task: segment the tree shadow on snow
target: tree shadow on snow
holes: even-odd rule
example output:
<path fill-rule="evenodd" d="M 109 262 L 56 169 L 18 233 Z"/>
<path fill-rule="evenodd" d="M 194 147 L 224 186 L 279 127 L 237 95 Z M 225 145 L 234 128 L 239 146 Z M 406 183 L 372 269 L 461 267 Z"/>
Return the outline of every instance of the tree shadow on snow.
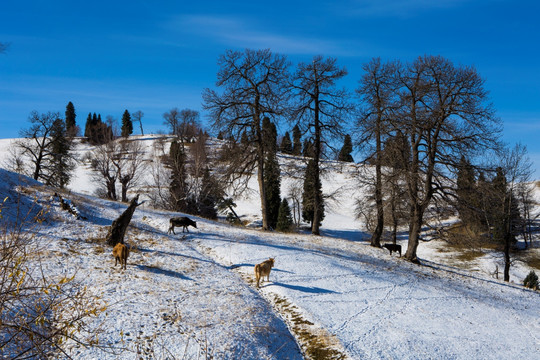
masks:
<path fill-rule="evenodd" d="M 170 270 L 162 269 L 161 268 L 137 264 L 136 266 L 141 270 L 147 271 L 156 274 L 163 275 L 176 278 L 180 278 L 180 279 L 193 281 L 194 280 L 186 276 L 179 272 Z"/>
<path fill-rule="evenodd" d="M 325 289 L 317 287 L 308 287 L 283 283 L 274 281 L 271 281 L 271 282 L 265 285 L 263 285 L 263 287 L 275 285 L 275 286 L 279 286 L 284 288 L 298 291 L 306 293 L 317 294 L 337 294 L 337 292 L 332 290 Z"/>

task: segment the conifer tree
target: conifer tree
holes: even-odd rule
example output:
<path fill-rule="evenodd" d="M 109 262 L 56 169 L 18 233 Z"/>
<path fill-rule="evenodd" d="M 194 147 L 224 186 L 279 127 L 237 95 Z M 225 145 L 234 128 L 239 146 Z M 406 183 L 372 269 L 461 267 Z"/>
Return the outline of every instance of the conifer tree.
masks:
<path fill-rule="evenodd" d="M 313 219 L 315 199 L 315 190 L 319 193 L 320 198 L 322 199 L 322 185 L 320 179 L 316 185 L 313 180 L 314 178 L 313 174 L 316 165 L 313 159 L 310 159 L 307 165 L 304 180 L 303 192 L 302 197 L 302 218 L 306 221 L 312 223 Z M 325 202 L 321 201 L 319 209 L 320 221 L 318 225 L 320 226 L 324 217 L 324 203 Z"/>
<path fill-rule="evenodd" d="M 314 152 L 313 143 L 308 139 L 304 140 L 303 149 L 302 155 L 305 157 L 309 157 L 313 158 L 314 154 Z"/>
<path fill-rule="evenodd" d="M 292 216 L 290 208 L 287 199 L 284 198 L 281 203 L 281 204 L 279 208 L 278 218 L 276 226 L 276 230 L 282 232 L 286 232 L 291 231 L 293 224 Z"/>
<path fill-rule="evenodd" d="M 121 136 L 126 138 L 133 133 L 133 125 L 129 111 L 126 109 L 122 117 Z"/>
<path fill-rule="evenodd" d="M 92 117 L 91 113 L 89 113 L 86 121 L 84 135 L 85 137 L 90 138 L 90 136 L 92 125 Z"/>
<path fill-rule="evenodd" d="M 77 135 L 76 122 L 76 114 L 74 106 L 72 102 L 71 101 L 66 105 L 65 117 L 66 131 L 68 136 L 72 137 Z"/>
<path fill-rule="evenodd" d="M 470 162 L 462 155 L 459 165 L 456 184 L 457 208 L 459 215 L 463 225 L 473 230 L 479 230 L 481 225 L 478 210 L 480 207 L 478 190 L 476 184 L 475 174 L 474 169 Z"/>
<path fill-rule="evenodd" d="M 298 125 L 293 126 L 293 143 L 292 154 L 298 156 L 302 154 L 302 146 L 301 137 L 302 135 Z"/>
<path fill-rule="evenodd" d="M 210 172 L 207 166 L 202 179 L 202 187 L 198 201 L 199 216 L 200 215 L 206 218 L 213 219 L 217 219 L 217 205 L 219 201 L 223 198 L 224 194 L 222 187 L 214 176 Z"/>
<path fill-rule="evenodd" d="M 282 140 L 280 149 L 282 153 L 287 154 L 292 154 L 293 150 L 293 148 L 289 132 L 286 132 Z"/>
<path fill-rule="evenodd" d="M 74 167 L 73 159 L 70 154 L 71 144 L 66 135 L 66 129 L 64 123 L 61 119 L 56 119 L 51 129 L 51 152 L 52 156 L 48 168 L 49 175 L 47 179 L 47 185 L 51 185 L 56 187 L 63 188 L 68 184 L 71 178 Z"/>
<path fill-rule="evenodd" d="M 264 179 L 265 193 L 267 201 L 267 214 L 268 224 L 270 228 L 275 228 L 277 223 L 278 214 L 281 201 L 280 184 L 280 170 L 276 155 L 277 151 L 277 130 L 275 125 L 266 116 L 263 120 L 263 133 L 265 157 L 264 168 Z"/>
<path fill-rule="evenodd" d="M 340 151 L 338 157 L 338 161 L 349 162 L 353 162 L 354 160 L 351 154 L 353 150 L 352 142 L 350 134 L 346 134 L 344 138 L 344 142 L 343 146 Z"/>

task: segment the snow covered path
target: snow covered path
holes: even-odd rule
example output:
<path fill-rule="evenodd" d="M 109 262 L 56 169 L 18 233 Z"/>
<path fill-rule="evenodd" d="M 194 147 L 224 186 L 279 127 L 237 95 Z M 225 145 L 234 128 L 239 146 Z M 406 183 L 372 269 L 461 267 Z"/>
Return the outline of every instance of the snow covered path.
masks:
<path fill-rule="evenodd" d="M 386 250 L 373 249 L 365 244 L 330 238 L 298 235 L 289 236 L 228 228 L 207 223 L 193 237 L 198 246 L 224 265 L 235 268 L 249 278 L 253 278 L 253 265 L 273 256 L 277 262 L 271 274 L 270 281 L 261 287 L 261 292 L 270 300 L 273 294 L 286 299 L 301 311 L 306 319 L 327 330 L 338 338 L 350 357 L 356 359 L 472 359 L 540 359 L 540 295 L 532 291 L 486 278 L 476 278 L 465 272 L 431 263 L 421 267 L 400 260 L 395 254 L 392 258 Z"/>

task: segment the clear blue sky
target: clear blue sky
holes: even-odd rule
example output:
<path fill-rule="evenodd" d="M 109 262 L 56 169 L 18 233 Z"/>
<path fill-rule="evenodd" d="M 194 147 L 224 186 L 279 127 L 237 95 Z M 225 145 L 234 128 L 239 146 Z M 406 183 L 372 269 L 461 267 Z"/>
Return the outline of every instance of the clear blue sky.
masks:
<path fill-rule="evenodd" d="M 204 87 L 213 87 L 216 79 L 217 59 L 226 49 L 265 48 L 287 55 L 292 62 L 307 61 L 317 54 L 334 57 L 350 72 L 342 85 L 354 90 L 360 77 L 362 65 L 374 57 L 390 60 L 398 59 L 409 61 L 423 54 L 442 55 L 457 64 L 473 65 L 484 78 L 499 117 L 504 121 L 504 140 L 509 143 L 521 142 L 527 146 L 537 170 L 540 166 L 540 1 L 484 0 L 425 0 L 265 1 L 99 1 L 5 1 L 0 7 L 0 42 L 10 43 L 8 51 L 0 57 L 0 138 L 18 137 L 19 129 L 28 126 L 28 115 L 33 110 L 40 112 L 57 111 L 64 115 L 66 103 L 73 101 L 77 114 L 77 124 L 83 127 L 89 112 L 101 113 L 103 120 L 108 114 L 120 120 L 124 110 L 144 112 L 143 125 L 146 133 L 164 130 L 162 114 L 174 107 L 201 110 L 201 93 Z"/>

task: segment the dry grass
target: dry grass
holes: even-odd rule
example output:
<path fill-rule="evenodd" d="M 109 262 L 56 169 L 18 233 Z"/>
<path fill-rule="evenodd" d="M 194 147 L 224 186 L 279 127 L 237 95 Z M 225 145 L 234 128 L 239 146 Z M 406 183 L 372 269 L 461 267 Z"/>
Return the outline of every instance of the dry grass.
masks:
<path fill-rule="evenodd" d="M 317 360 L 334 360 L 345 359 L 346 355 L 339 350 L 340 344 L 336 337 L 330 334 L 325 330 L 318 327 L 308 320 L 286 299 L 274 294 L 272 302 L 276 308 L 288 321 L 290 329 L 294 334 L 301 347 L 306 359 Z"/>

